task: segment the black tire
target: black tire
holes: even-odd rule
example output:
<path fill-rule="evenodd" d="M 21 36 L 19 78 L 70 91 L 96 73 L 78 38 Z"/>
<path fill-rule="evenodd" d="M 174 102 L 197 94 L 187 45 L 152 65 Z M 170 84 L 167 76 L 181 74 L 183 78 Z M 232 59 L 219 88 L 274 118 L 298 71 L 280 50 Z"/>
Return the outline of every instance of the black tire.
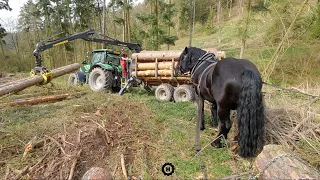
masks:
<path fill-rule="evenodd" d="M 114 77 L 111 71 L 105 70 L 99 67 L 96 67 L 90 72 L 89 77 L 89 85 L 92 91 L 96 92 L 103 91 L 112 91 L 112 89 Z"/>
<path fill-rule="evenodd" d="M 174 89 L 172 85 L 168 84 L 162 84 L 158 86 L 155 91 L 155 95 L 156 99 L 163 101 L 171 101 L 173 99 L 173 95 Z"/>
<path fill-rule="evenodd" d="M 174 92 L 174 100 L 177 102 L 184 102 L 188 101 L 192 102 L 195 101 L 195 92 L 194 88 L 190 85 L 181 85 L 177 87 Z"/>
<path fill-rule="evenodd" d="M 78 75 L 76 73 L 72 73 L 71 75 L 70 73 L 68 80 L 68 84 L 73 85 L 79 85 L 80 83 Z"/>

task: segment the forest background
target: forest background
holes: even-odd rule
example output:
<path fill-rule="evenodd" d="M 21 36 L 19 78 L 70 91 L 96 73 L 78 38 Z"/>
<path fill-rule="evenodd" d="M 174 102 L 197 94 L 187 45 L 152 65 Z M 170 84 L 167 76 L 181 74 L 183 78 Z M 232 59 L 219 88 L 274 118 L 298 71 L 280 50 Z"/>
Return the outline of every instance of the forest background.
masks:
<path fill-rule="evenodd" d="M 106 3 L 104 12 L 103 7 L 104 0 L 28 0 L 21 8 L 18 20 L 6 19 L 1 18 L 0 25 L 0 71 L 9 72 L 29 72 L 34 66 L 34 58 L 32 53 L 37 43 L 53 38 L 54 39 L 85 31 L 90 28 L 122 41 L 139 43 L 144 50 L 180 50 L 189 45 L 201 48 L 215 48 L 225 51 L 228 56 L 244 58 L 251 60 L 258 66 L 265 80 L 278 85 L 295 85 L 303 83 L 314 84 L 320 76 L 320 46 L 318 42 L 320 35 L 320 4 L 318 0 L 306 0 L 302 1 L 296 0 L 147 0 L 143 1 L 121 0 L 112 0 Z M 81 40 L 77 40 L 60 46 L 49 49 L 42 53 L 44 63 L 48 68 L 52 69 L 76 62 L 81 63 L 85 58 L 86 52 L 95 49 L 102 48 L 101 44 L 94 43 Z M 0 0 L 0 11 L 11 11 L 7 0 Z M 108 47 L 118 49 L 120 47 Z"/>

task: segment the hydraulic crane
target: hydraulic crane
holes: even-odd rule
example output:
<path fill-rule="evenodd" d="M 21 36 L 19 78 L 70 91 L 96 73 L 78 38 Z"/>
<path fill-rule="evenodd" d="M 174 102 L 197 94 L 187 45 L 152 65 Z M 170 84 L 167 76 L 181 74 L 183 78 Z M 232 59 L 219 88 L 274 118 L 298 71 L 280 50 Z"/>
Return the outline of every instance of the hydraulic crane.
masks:
<path fill-rule="evenodd" d="M 99 34 L 100 35 L 102 34 L 93 30 L 94 29 L 89 29 L 89 30 L 58 39 L 51 41 L 46 41 L 40 42 L 37 44 L 33 54 L 35 57 L 35 67 L 31 72 L 32 75 L 49 73 L 50 71 L 44 66 L 42 62 L 42 58 L 40 54 L 41 52 L 53 47 L 64 44 L 77 39 L 84 39 L 82 40 L 93 42 L 106 44 L 111 45 L 126 47 L 135 52 L 139 52 L 142 50 L 140 45 L 136 43 L 122 42 L 116 39 L 107 36 L 107 39 L 97 38 L 93 36 Z"/>

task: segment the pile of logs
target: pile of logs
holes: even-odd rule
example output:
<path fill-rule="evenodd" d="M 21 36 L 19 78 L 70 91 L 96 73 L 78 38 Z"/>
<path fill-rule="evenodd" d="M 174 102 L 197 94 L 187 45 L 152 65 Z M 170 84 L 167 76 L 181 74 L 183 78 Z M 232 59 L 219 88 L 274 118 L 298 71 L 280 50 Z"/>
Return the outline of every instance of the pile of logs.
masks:
<path fill-rule="evenodd" d="M 148 79 L 156 79 L 160 77 L 162 78 L 160 79 L 172 79 L 175 75 L 175 70 L 177 66 L 179 58 L 182 52 L 183 51 L 142 51 L 139 53 L 134 53 L 132 54 L 132 58 L 134 62 L 132 66 L 132 76 L 137 77 L 142 77 Z M 203 49 L 205 50 L 216 54 L 219 60 L 225 57 L 225 53 L 222 51 L 218 51 L 215 49 Z M 183 80 L 187 78 L 188 80 L 189 76 L 188 75 L 184 75 L 176 78 L 184 79 Z"/>

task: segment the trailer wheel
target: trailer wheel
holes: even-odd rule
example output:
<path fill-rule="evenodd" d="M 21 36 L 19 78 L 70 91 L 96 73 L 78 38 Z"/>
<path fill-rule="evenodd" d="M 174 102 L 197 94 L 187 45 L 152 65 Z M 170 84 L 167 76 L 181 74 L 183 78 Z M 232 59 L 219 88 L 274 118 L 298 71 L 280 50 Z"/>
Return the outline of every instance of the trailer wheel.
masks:
<path fill-rule="evenodd" d="M 156 99 L 164 101 L 171 101 L 173 99 L 173 95 L 174 89 L 172 85 L 168 84 L 162 84 L 160 85 L 156 88 L 155 93 Z"/>
<path fill-rule="evenodd" d="M 174 94 L 174 100 L 177 102 L 184 102 L 189 101 L 191 102 L 195 100 L 195 91 L 193 87 L 189 85 L 182 85 L 180 86 L 179 86 L 175 89 Z"/>
<path fill-rule="evenodd" d="M 92 91 L 93 90 L 95 92 L 107 90 L 112 91 L 112 85 L 114 77 L 111 71 L 105 70 L 99 67 L 96 67 L 90 72 L 89 77 L 89 85 Z"/>

